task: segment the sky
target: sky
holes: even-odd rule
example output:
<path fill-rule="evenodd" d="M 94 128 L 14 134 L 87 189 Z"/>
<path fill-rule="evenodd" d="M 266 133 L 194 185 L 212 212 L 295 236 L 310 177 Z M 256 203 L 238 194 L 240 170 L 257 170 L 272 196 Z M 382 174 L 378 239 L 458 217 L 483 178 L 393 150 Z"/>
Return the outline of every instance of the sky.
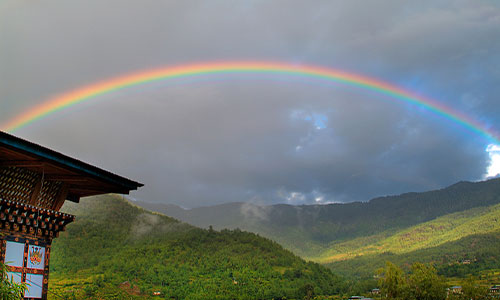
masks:
<path fill-rule="evenodd" d="M 188 208 L 240 201 L 262 204 L 319 204 L 368 200 L 374 197 L 442 188 L 462 180 L 476 181 L 495 176 L 500 172 L 500 145 L 423 108 L 391 99 L 387 96 L 345 85 L 276 75 L 233 74 L 168 80 L 105 94 L 49 115 L 13 132 L 18 136 L 143 183 L 145 187 L 131 194 L 132 198 L 152 202 L 172 203 Z M 244 1 L 89 0 L 85 1 L 51 0 L 2 0 L 0 6 L 0 124 L 61 93 L 111 78 L 143 70 L 201 62 L 242 61 L 276 61 L 298 65 L 312 65 L 348 71 L 379 79 L 435 100 L 478 121 L 492 131 L 500 131 L 500 4 L 496 1 L 390 1 L 298 1 L 294 0 Z"/>

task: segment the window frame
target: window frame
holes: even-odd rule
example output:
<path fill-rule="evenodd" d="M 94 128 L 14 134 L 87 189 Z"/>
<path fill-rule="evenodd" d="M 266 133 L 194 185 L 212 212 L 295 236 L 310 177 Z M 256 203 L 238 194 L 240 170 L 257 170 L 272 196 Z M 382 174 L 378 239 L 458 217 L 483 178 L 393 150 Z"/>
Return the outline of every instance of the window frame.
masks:
<path fill-rule="evenodd" d="M 24 299 L 33 300 L 46 299 L 47 297 L 50 253 L 51 243 L 43 238 L 39 239 L 23 236 L 6 234 L 6 235 L 0 237 L 0 259 L 4 264 L 6 263 L 5 259 L 7 243 L 12 242 L 20 243 L 24 244 L 23 261 L 23 267 L 5 265 L 8 272 L 21 273 L 21 282 L 24 283 L 31 284 L 25 280 L 28 274 L 35 275 L 42 275 L 42 281 L 40 297 L 28 297 L 28 290 L 26 290 Z M 28 262 L 30 246 L 43 247 L 45 250 L 43 257 L 43 268 L 32 268 L 28 267 Z"/>

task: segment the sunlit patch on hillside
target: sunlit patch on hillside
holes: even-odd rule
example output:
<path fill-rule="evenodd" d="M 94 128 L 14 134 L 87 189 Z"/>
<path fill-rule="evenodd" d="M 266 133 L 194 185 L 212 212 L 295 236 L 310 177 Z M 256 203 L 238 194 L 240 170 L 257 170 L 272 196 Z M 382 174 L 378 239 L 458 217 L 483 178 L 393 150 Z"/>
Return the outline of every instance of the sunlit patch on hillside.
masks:
<path fill-rule="evenodd" d="M 500 175 L 500 145 L 490 144 L 486 149 L 489 155 L 490 159 L 490 164 L 487 169 L 487 174 L 486 172 L 485 178 L 491 178 Z"/>

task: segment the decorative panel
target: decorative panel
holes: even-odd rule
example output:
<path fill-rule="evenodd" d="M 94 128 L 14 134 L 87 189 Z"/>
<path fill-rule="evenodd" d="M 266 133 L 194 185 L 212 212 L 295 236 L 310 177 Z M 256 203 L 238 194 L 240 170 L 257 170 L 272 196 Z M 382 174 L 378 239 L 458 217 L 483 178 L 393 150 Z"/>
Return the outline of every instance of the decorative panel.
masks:
<path fill-rule="evenodd" d="M 62 186 L 62 182 L 56 181 L 44 181 L 41 189 L 37 198 L 37 200 L 35 204 L 37 207 L 47 208 L 51 208 L 57 196 L 59 191 Z"/>
<path fill-rule="evenodd" d="M 8 167 L 4 168 L 0 168 L 0 198 L 7 199 L 14 201 L 25 203 L 29 203 L 33 190 L 36 184 L 39 180 L 39 177 L 36 173 L 29 170 L 13 167 Z"/>
<path fill-rule="evenodd" d="M 17 232 L 21 234 L 26 234 L 35 237 L 53 238 L 57 237 L 59 232 L 65 230 L 65 226 L 74 220 L 74 216 L 49 209 L 40 209 L 34 206 L 12 201 L 0 199 L 0 229 L 12 233 Z"/>
<path fill-rule="evenodd" d="M 34 172 L 23 168 L 7 167 L 5 168 L 0 168 L 0 199 L 8 200 L 26 204 L 33 204 L 34 206 L 47 209 L 51 209 L 62 187 L 62 182 L 58 181 L 44 180 L 42 182 L 42 176 Z M 31 203 L 32 197 L 34 201 Z"/>
<path fill-rule="evenodd" d="M 28 256 L 27 267 L 29 268 L 43 270 L 45 265 L 45 247 L 42 247 L 34 245 L 29 245 L 28 252 Z"/>

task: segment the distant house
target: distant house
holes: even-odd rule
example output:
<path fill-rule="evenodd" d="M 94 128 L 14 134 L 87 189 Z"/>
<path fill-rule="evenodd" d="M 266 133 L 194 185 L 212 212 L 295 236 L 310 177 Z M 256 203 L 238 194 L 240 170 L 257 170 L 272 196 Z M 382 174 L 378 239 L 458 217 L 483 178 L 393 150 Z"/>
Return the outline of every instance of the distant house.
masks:
<path fill-rule="evenodd" d="M 471 260 L 467 259 L 463 260 L 462 259 L 461 264 L 462 264 L 466 265 L 471 264 Z"/>
<path fill-rule="evenodd" d="M 462 286 L 453 286 L 449 289 L 450 291 L 451 292 L 455 294 L 461 294 L 462 292 Z"/>
<path fill-rule="evenodd" d="M 490 295 L 499 296 L 500 296 L 500 285 L 495 285 L 493 286 L 489 289 Z"/>
<path fill-rule="evenodd" d="M 376 288 L 375 288 L 371 290 L 371 293 L 375 295 L 381 294 L 380 293 L 380 289 Z"/>

